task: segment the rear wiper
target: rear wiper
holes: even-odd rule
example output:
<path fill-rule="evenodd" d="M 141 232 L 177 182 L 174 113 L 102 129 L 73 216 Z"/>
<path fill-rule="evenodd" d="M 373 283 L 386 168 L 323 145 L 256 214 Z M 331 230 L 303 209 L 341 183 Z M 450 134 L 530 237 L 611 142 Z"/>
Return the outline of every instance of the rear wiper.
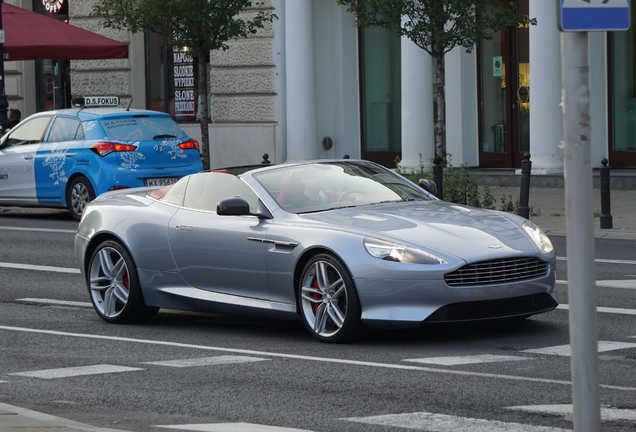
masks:
<path fill-rule="evenodd" d="M 161 135 L 155 135 L 153 138 L 153 140 L 169 138 L 176 138 L 176 136 L 174 135 L 165 134 Z"/>

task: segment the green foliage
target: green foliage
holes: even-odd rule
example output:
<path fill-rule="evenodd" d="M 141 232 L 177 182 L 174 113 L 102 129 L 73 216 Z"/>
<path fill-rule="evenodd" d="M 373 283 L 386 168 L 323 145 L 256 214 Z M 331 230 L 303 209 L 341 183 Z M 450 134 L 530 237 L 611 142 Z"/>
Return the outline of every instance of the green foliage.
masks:
<path fill-rule="evenodd" d="M 494 32 L 502 31 L 510 26 L 536 24 L 536 20 L 516 14 L 516 2 L 510 1 L 502 4 L 502 0 L 338 0 L 338 4 L 348 6 L 348 10 L 356 15 L 356 26 L 361 27 L 378 26 L 388 28 L 395 26 L 400 36 L 405 36 L 432 56 L 438 59 L 458 45 L 470 52 L 481 40 L 491 40 Z"/>
<path fill-rule="evenodd" d="M 500 210 L 503 211 L 507 212 L 516 213 L 519 207 L 519 201 L 518 196 L 515 202 L 513 202 L 512 197 L 512 195 L 508 195 L 507 198 L 504 194 L 501 198 L 501 205 Z"/>
<path fill-rule="evenodd" d="M 250 19 L 243 18 L 238 14 L 244 10 L 263 6 L 263 2 L 246 0 L 99 0 L 92 9 L 92 15 L 101 17 L 101 22 L 104 26 L 134 32 L 149 30 L 164 34 L 173 46 L 190 48 L 196 57 L 200 52 L 207 52 L 220 49 L 224 50 L 228 48 L 226 42 L 230 39 L 246 37 L 255 34 L 259 28 L 263 28 L 266 22 L 270 22 L 276 17 L 270 12 L 260 11 L 250 15 Z"/>
<path fill-rule="evenodd" d="M 492 195 L 488 186 L 483 186 L 483 194 L 479 189 L 475 174 L 471 173 L 467 164 L 463 164 L 457 169 L 452 167 L 451 160 L 451 155 L 447 155 L 443 176 L 443 191 L 444 195 L 443 200 L 459 204 L 463 204 L 488 209 L 495 209 L 496 198 Z M 419 169 L 412 168 L 407 176 L 400 164 L 400 157 L 395 158 L 396 167 L 395 172 L 408 178 L 412 181 L 416 183 L 422 178 L 433 180 L 432 161 L 430 170 L 426 171 L 424 165 L 421 153 L 419 156 Z"/>
<path fill-rule="evenodd" d="M 516 199 L 513 203 L 512 195 L 508 195 L 507 198 L 505 195 L 501 197 L 501 206 L 499 210 L 512 213 L 517 214 L 520 206 L 519 197 L 516 197 Z M 541 210 L 533 207 L 529 207 L 529 216 L 541 216 Z"/>

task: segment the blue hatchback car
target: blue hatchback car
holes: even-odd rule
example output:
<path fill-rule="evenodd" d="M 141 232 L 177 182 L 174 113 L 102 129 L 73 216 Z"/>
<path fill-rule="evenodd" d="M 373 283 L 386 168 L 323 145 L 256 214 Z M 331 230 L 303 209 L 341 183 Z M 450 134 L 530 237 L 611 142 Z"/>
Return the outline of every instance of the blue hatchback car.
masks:
<path fill-rule="evenodd" d="M 168 114 L 153 111 L 118 108 L 82 108 L 37 113 L 27 118 L 3 136 L 0 142 L 0 205 L 58 207 L 67 208 L 76 220 L 80 219 L 85 205 L 103 192 L 133 187 L 162 186 L 174 183 L 183 176 L 201 171 L 203 167 L 197 141 L 190 138 Z"/>

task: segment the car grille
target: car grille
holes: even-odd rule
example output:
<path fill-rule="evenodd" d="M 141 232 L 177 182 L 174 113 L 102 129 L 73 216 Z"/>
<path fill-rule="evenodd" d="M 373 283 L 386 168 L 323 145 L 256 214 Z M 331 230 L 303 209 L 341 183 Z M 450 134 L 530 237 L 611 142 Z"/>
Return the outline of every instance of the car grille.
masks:
<path fill-rule="evenodd" d="M 479 263 L 469 264 L 455 271 L 444 276 L 445 282 L 450 286 L 466 286 L 514 282 L 544 276 L 548 270 L 548 263 L 542 261 L 536 258 L 526 257 L 521 258 L 505 258 L 480 262 Z"/>

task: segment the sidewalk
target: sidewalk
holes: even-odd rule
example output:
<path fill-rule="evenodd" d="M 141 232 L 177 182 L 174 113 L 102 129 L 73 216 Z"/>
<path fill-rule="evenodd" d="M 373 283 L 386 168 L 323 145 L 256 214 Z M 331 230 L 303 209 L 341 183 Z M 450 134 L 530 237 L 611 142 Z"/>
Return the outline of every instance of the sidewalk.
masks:
<path fill-rule="evenodd" d="M 43 432 L 47 431 L 64 432 L 76 432 L 80 431 L 99 432 L 125 432 L 125 431 L 106 428 L 101 428 L 88 425 L 30 410 L 11 405 L 0 403 L 0 432 Z"/>
<path fill-rule="evenodd" d="M 636 240 L 636 190 L 612 190 L 610 195 L 613 229 L 600 229 L 601 202 L 599 189 L 593 189 L 593 207 L 592 211 L 595 215 L 593 220 L 594 234 L 596 238 Z M 529 195 L 530 219 L 540 227 L 550 236 L 566 236 L 565 190 L 561 188 L 531 188 Z M 496 200 L 495 208 L 499 210 L 502 204 L 501 198 L 505 197 L 507 201 L 516 202 L 519 196 L 519 187 L 491 187 L 490 191 Z"/>

